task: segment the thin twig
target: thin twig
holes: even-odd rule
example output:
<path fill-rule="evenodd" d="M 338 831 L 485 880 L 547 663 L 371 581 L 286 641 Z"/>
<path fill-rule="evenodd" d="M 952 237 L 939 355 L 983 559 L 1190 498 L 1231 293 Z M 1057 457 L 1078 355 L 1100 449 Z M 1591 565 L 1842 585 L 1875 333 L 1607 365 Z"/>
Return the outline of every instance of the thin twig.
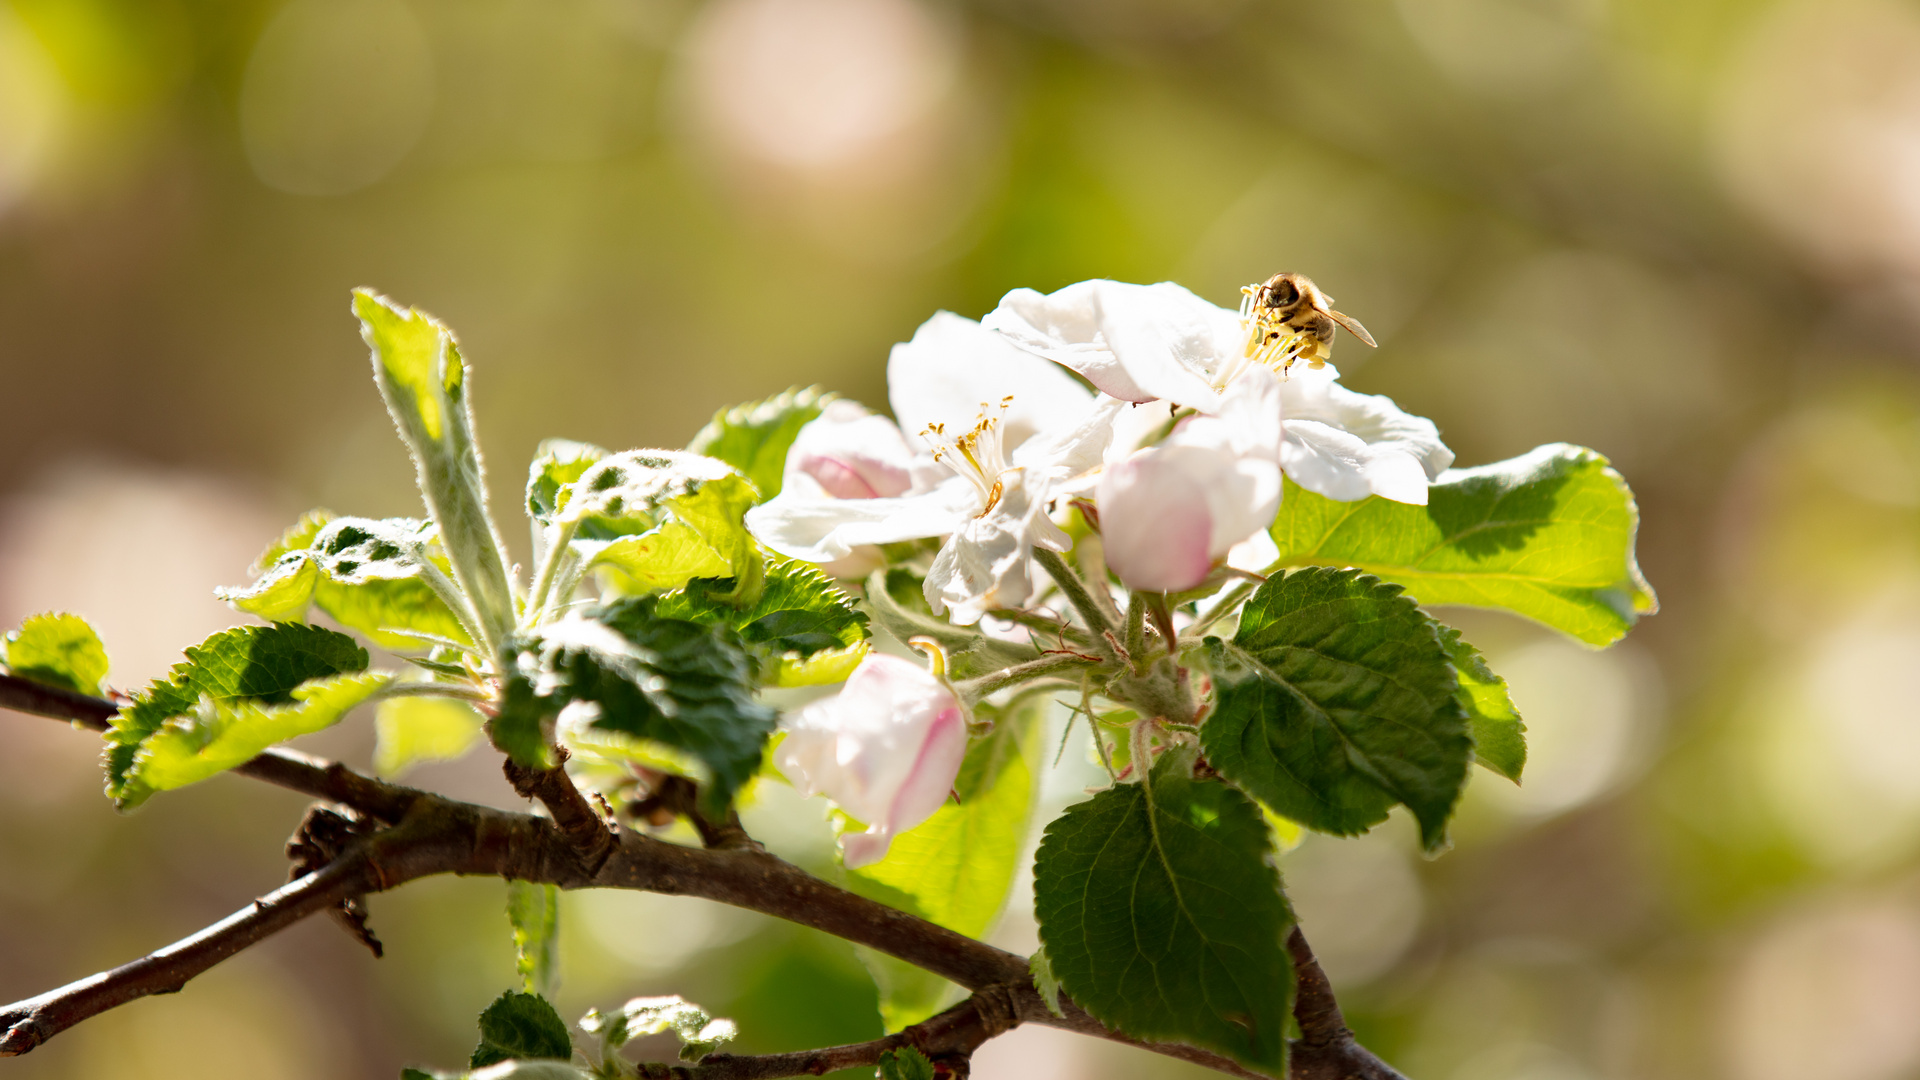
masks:
<path fill-rule="evenodd" d="M 1022 683 L 1076 669 L 1081 669 L 1097 662 L 1079 654 L 1067 653 L 1048 655 L 972 679 L 956 683 L 955 688 L 971 705 L 999 690 Z"/>
<path fill-rule="evenodd" d="M 1298 925 L 1289 934 L 1287 945 L 1296 976 L 1295 1017 L 1303 1036 L 1291 1044 L 1289 1080 L 1406 1080 L 1398 1072 L 1356 1042 L 1345 1021 L 1330 984 Z"/>
<path fill-rule="evenodd" d="M 1096 641 L 1103 635 L 1112 632 L 1115 628 L 1103 607 L 1095 601 L 1086 584 L 1058 553 L 1036 546 L 1033 551 L 1037 561 L 1062 591 L 1087 623 Z"/>

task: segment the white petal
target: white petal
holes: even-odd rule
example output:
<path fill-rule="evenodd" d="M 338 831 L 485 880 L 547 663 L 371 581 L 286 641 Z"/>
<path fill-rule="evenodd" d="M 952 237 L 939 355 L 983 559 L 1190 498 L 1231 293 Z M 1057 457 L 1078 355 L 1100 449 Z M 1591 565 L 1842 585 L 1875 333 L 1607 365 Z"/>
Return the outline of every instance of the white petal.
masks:
<path fill-rule="evenodd" d="M 1296 419 L 1290 416 L 1285 425 L 1285 437 L 1281 450 L 1281 459 L 1286 475 L 1303 488 L 1337 501 L 1355 501 L 1369 497 L 1373 492 L 1365 473 L 1367 447 L 1362 439 L 1322 422 Z"/>
<path fill-rule="evenodd" d="M 1068 424 L 1042 433 L 1023 444 L 1012 454 L 1012 461 L 1026 470 L 1029 487 L 1039 478 L 1050 484 L 1076 477 L 1098 468 L 1104 460 L 1113 436 L 1115 420 L 1130 406 L 1126 402 L 1101 394 Z"/>
<path fill-rule="evenodd" d="M 1208 411 L 1218 406 L 1218 396 L 1209 383 L 1213 374 L 1244 342 L 1237 313 L 1217 307 L 1172 282 L 1145 286 L 1102 280 L 1081 282 L 1045 296 L 1027 288 L 1010 292 L 983 322 L 1028 349 L 1081 373 L 1100 390 L 1129 402 L 1162 399 Z"/>
<path fill-rule="evenodd" d="M 1318 370 L 1297 370 L 1282 387 L 1282 400 L 1287 420 L 1317 420 L 1353 434 L 1369 445 L 1388 445 L 1417 459 L 1429 481 L 1441 474 L 1455 459 L 1431 420 L 1403 412 L 1389 397 L 1357 393 L 1337 383 L 1338 372 L 1330 365 Z"/>
<path fill-rule="evenodd" d="M 911 445 L 923 445 L 917 434 L 930 424 L 943 424 L 952 436 L 970 430 L 984 405 L 996 410 L 1004 397 L 1013 397 L 1003 420 L 1004 445 L 1011 450 L 1038 432 L 1084 412 L 1090 393 L 1070 376 L 969 319 L 942 311 L 920 326 L 911 341 L 893 346 L 888 365 L 889 398 L 894 412 Z"/>
<path fill-rule="evenodd" d="M 1032 593 L 1032 548 L 1037 539 L 1055 550 L 1064 550 L 1068 539 L 1044 514 L 1043 507 L 1014 472 L 999 503 L 985 516 L 965 519 L 937 553 L 924 584 L 924 593 L 934 614 L 945 614 L 957 625 L 973 625 L 990 609 L 1022 606 Z"/>
<path fill-rule="evenodd" d="M 842 558 L 859 545 L 882 544 L 948 534 L 977 507 L 977 497 L 969 485 L 955 478 L 930 492 L 897 498 L 841 499 L 783 495 L 748 511 L 744 522 L 757 539 L 774 550 L 794 558 L 821 563 Z"/>

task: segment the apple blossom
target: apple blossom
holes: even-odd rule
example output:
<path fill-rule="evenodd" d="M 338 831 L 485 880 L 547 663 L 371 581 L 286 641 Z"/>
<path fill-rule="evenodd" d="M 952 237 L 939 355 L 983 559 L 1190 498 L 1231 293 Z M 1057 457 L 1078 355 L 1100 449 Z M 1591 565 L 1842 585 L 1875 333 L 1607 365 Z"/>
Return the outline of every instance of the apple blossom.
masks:
<path fill-rule="evenodd" d="M 786 737 L 774 753 L 774 765 L 805 795 L 824 794 L 868 829 L 841 837 L 846 866 L 857 868 L 883 859 L 893 837 L 927 820 L 948 798 L 966 752 L 967 713 L 946 683 L 919 665 L 896 656 L 874 653 L 865 658 L 837 695 L 811 703 L 789 717 Z"/>
<path fill-rule="evenodd" d="M 1240 313 L 1216 306 L 1173 283 L 1143 285 L 1098 280 L 1077 283 L 1047 295 L 1026 288 L 1011 291 L 981 325 L 1000 331 L 1019 346 L 1080 373 L 1103 392 L 1130 401 L 1163 400 L 1207 414 L 1219 412 L 1224 390 L 1253 371 L 1266 369 L 1248 349 L 1248 328 Z M 1404 413 L 1387 397 L 1357 393 L 1338 384 L 1339 373 L 1333 366 L 1289 365 L 1294 353 L 1283 351 L 1273 357 L 1282 376 L 1279 413 L 1286 421 L 1280 462 L 1286 474 L 1302 487 L 1333 499 L 1352 502 L 1376 494 L 1402 503 L 1425 504 L 1427 487 L 1454 459 L 1431 421 Z"/>
<path fill-rule="evenodd" d="M 1050 501 L 1090 485 L 1111 438 L 1113 422 L 1124 403 L 1090 394 L 1064 372 L 959 316 L 941 312 L 920 327 L 911 341 L 895 346 L 889 362 L 890 398 L 904 428 L 950 476 L 891 498 L 832 499 L 821 484 L 783 494 L 747 514 L 747 525 L 765 545 L 792 557 L 823 564 L 846 557 L 857 546 L 945 536 L 923 588 L 931 608 L 966 626 L 975 623 L 989 609 L 1023 604 L 1032 592 L 1032 550 L 1035 544 L 1063 552 L 1071 541 L 1046 515 Z"/>

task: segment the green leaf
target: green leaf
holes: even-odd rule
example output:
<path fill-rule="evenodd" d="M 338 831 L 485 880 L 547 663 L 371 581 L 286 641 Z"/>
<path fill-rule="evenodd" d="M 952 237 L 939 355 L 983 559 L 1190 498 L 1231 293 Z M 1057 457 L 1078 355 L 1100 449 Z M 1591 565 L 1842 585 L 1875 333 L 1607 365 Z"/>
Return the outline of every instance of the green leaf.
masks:
<path fill-rule="evenodd" d="M 1510 696 L 1506 681 L 1491 670 L 1481 653 L 1463 638 L 1459 629 L 1436 622 L 1434 626 L 1440 641 L 1455 669 L 1460 683 L 1456 696 L 1466 712 L 1474 744 L 1475 759 L 1484 766 L 1518 784 L 1526 759 L 1525 726 Z"/>
<path fill-rule="evenodd" d="M 375 380 L 416 465 L 418 485 L 445 549 L 455 579 L 469 599 L 493 645 L 503 642 L 515 624 L 516 608 L 503 545 L 489 513 L 482 464 L 465 387 L 466 369 L 452 331 L 419 310 L 405 309 L 370 290 L 358 289 L 353 294 L 353 310 L 362 322 L 362 336 L 371 349 Z"/>
<path fill-rule="evenodd" d="M 250 760 L 273 745 L 330 727 L 393 681 L 387 673 L 363 673 L 313 680 L 293 689 L 290 704 L 266 705 L 255 699 L 214 700 L 205 697 L 193 711 L 169 719 L 140 746 L 129 774 L 129 786 L 155 791 L 170 790 L 192 784 Z"/>
<path fill-rule="evenodd" d="M 571 1060 L 573 1050 L 566 1025 L 545 998 L 537 994 L 506 991 L 479 1015 L 480 1041 L 471 1056 L 469 1067 L 475 1069 L 511 1059 Z"/>
<path fill-rule="evenodd" d="M 607 1015 L 592 1009 L 580 1020 L 580 1027 L 589 1034 L 600 1035 L 608 1052 L 616 1051 L 635 1038 L 673 1031 L 682 1043 L 681 1060 L 696 1062 L 737 1036 L 737 1027 L 732 1020 L 711 1017 L 703 1008 L 678 996 L 632 998 L 616 1012 Z"/>
<path fill-rule="evenodd" d="M 763 401 L 747 403 L 719 412 L 691 441 L 687 450 L 727 462 L 753 483 L 763 499 L 773 499 L 781 490 L 786 456 L 801 427 L 817 417 L 834 396 L 817 387 L 795 388 Z"/>
<path fill-rule="evenodd" d="M 1272 1076 L 1285 1076 L 1287 1026 L 1293 989 L 1292 970 L 1282 942 L 1293 920 L 1282 895 L 1265 822 L 1253 801 L 1225 783 L 1191 778 L 1191 750 L 1165 753 L 1150 773 L 1150 784 L 1120 784 L 1072 807 L 1048 826 L 1035 860 L 1035 902 L 1041 940 L 1060 985 L 1095 1018 L 1135 1038 L 1182 1042 L 1216 1051 Z"/>
<path fill-rule="evenodd" d="M 528 515 L 541 524 L 550 524 L 558 510 L 560 492 L 567 485 L 579 479 L 589 467 L 608 456 L 610 452 L 593 444 L 563 439 L 547 439 L 540 443 L 530 467 L 526 494 Z"/>
<path fill-rule="evenodd" d="M 385 777 L 395 777 L 419 762 L 461 758 L 481 740 L 485 720 L 472 704 L 457 698 L 410 695 L 381 700 L 375 715 L 376 742 L 373 760 L 376 772 Z"/>
<path fill-rule="evenodd" d="M 507 909 L 516 955 L 516 969 L 527 993 L 545 996 L 551 994 L 557 984 L 559 919 L 557 886 L 510 879 L 507 883 Z"/>
<path fill-rule="evenodd" d="M 955 783 L 957 799 L 948 801 L 925 822 L 895 837 L 882 861 L 844 872 L 850 890 L 971 937 L 982 938 L 997 920 L 1013 884 L 1032 821 L 1042 700 L 1031 699 L 1012 714 L 998 718 L 992 733 L 971 743 Z M 950 983 L 876 950 L 857 950 L 881 989 L 880 1010 L 886 1031 L 897 1031 L 934 1015 L 954 992 Z M 976 714 L 987 718 L 992 707 L 982 707 Z"/>
<path fill-rule="evenodd" d="M 1048 1009 L 1055 1016 L 1064 1018 L 1065 1014 L 1060 1004 L 1061 988 L 1044 945 L 1035 950 L 1029 959 L 1029 969 L 1032 975 L 1035 987 L 1040 994 Z"/>
<path fill-rule="evenodd" d="M 217 595 L 238 609 L 278 623 L 305 620 L 310 606 L 316 604 L 338 623 L 361 632 L 383 647 L 395 651 L 417 651 L 427 646 L 418 634 L 471 645 L 467 629 L 425 577 L 445 577 L 449 567 L 433 525 L 410 519 L 329 518 L 324 510 L 308 513 L 261 557 L 262 574 L 249 587 L 216 589 Z"/>
<path fill-rule="evenodd" d="M 935 1080 L 936 1073 L 932 1062 L 917 1049 L 911 1046 L 902 1046 L 882 1053 L 877 1061 L 880 1080 Z"/>
<path fill-rule="evenodd" d="M 603 568 L 602 584 L 615 591 L 632 594 L 680 587 L 695 577 L 740 577 L 738 602 L 753 602 L 759 587 L 760 560 L 742 519 L 759 498 L 749 482 L 724 462 L 681 451 L 637 450 L 614 455 L 594 463 L 556 496 L 556 521 L 578 531 L 572 545 L 588 568 Z"/>
<path fill-rule="evenodd" d="M 657 616 L 658 597 L 637 597 L 613 601 L 551 623 L 517 642 L 503 704 L 492 726 L 495 743 L 526 765 L 545 767 L 553 720 L 570 703 L 590 703 L 598 712 L 587 726 L 597 733 L 622 735 L 687 752 L 706 767 L 702 793 L 706 808 L 717 815 L 759 767 L 763 748 L 774 727 L 775 711 L 754 699 L 754 662 L 736 633 L 728 627 Z"/>
<path fill-rule="evenodd" d="M 91 626 L 80 616 L 64 613 L 46 613 L 28 617 L 19 629 L 6 636 L 0 658 L 11 673 L 19 677 L 89 695 L 100 694 L 108 669 L 108 659 L 103 645 Z"/>
<path fill-rule="evenodd" d="M 698 622 L 720 622 L 735 629 L 757 658 L 762 683 L 788 687 L 843 682 L 868 651 L 868 615 L 815 565 L 776 557 L 765 563 L 764 590 L 756 602 L 739 607 L 724 598 L 739 591 L 737 578 L 698 578 L 659 598 L 658 615 Z"/>
<path fill-rule="evenodd" d="M 950 676 L 960 680 L 1000 671 L 1008 667 L 1041 657 L 1037 648 L 987 637 L 974 628 L 956 626 L 946 620 L 932 615 L 922 596 L 916 605 L 913 598 L 920 596 L 917 576 L 902 567 L 876 572 L 867 580 L 865 600 L 875 622 L 903 645 L 913 637 L 929 637 L 947 652 Z"/>
<path fill-rule="evenodd" d="M 1353 566 L 1402 585 L 1422 604 L 1503 608 L 1534 619 L 1599 647 L 1617 641 L 1641 615 L 1657 611 L 1657 600 L 1634 560 L 1638 510 L 1624 479 L 1595 451 L 1554 443 L 1501 463 L 1446 472 L 1430 490 L 1425 508 L 1374 497 L 1358 502 L 1335 502 L 1286 482 L 1282 506 L 1271 530 L 1285 565 Z"/>
<path fill-rule="evenodd" d="M 177 719 L 158 764 L 161 776 L 174 777 L 198 770 L 214 757 L 224 758 L 257 741 L 260 734 L 330 723 L 365 696 L 353 697 L 366 687 L 360 682 L 320 685 L 323 679 L 365 671 L 368 652 L 344 634 L 311 625 L 285 623 L 240 627 L 222 631 L 185 651 L 185 660 L 122 707 L 106 733 L 108 793 L 125 809 L 136 805 L 157 789 L 140 759 L 151 741 Z M 267 706 L 295 706 L 283 712 L 266 712 Z M 312 692 L 298 699 L 294 691 L 305 688 Z M 257 749 L 230 764 L 251 758 Z"/>
<path fill-rule="evenodd" d="M 1325 832 L 1353 835 L 1383 820 L 1394 803 L 1406 803 L 1420 824 L 1429 851 L 1444 843 L 1446 823 L 1461 790 L 1472 749 L 1455 671 L 1430 621 L 1398 587 L 1357 571 L 1311 568 L 1268 579 L 1247 603 L 1231 646 L 1208 638 L 1217 690 L 1216 708 L 1201 728 L 1205 757 L 1218 771 L 1286 817 Z"/>

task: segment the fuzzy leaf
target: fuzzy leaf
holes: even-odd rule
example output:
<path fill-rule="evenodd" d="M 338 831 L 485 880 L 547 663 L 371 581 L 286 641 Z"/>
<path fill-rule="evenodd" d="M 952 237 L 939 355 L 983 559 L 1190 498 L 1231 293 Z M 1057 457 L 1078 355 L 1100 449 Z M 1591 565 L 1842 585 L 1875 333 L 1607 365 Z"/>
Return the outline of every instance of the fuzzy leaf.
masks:
<path fill-rule="evenodd" d="M 1412 809 L 1430 851 L 1444 843 L 1446 823 L 1461 790 L 1472 748 L 1456 675 L 1430 621 L 1398 587 L 1357 571 L 1312 568 L 1269 579 L 1247 602 L 1232 644 L 1209 638 L 1218 697 L 1215 710 L 1201 728 L 1202 748 L 1215 769 L 1281 814 L 1311 828 L 1338 834 L 1359 833 L 1380 822 L 1397 801 Z"/>
<path fill-rule="evenodd" d="M 717 413 L 690 443 L 687 450 L 726 462 L 752 482 L 763 500 L 773 499 L 781 491 L 786 456 L 801 427 L 819 416 L 833 396 L 816 387 L 792 389 L 763 401 L 747 403 Z"/>
<path fill-rule="evenodd" d="M 433 525 L 410 519 L 330 518 L 325 511 L 311 511 L 261 556 L 262 575 L 247 587 L 218 589 L 216 594 L 238 609 L 275 622 L 297 622 L 306 618 L 310 606 L 317 605 L 340 624 L 361 632 L 383 647 L 395 651 L 417 651 L 427 646 L 419 634 L 471 645 L 466 628 L 422 576 L 431 573 L 445 574 L 450 570 Z"/>
<path fill-rule="evenodd" d="M 724 599 L 738 591 L 737 578 L 697 578 L 660 598 L 657 612 L 661 617 L 727 624 L 738 632 L 758 661 L 761 681 L 768 685 L 789 687 L 842 682 L 868 651 L 868 617 L 831 579 L 810 564 L 778 557 L 765 563 L 764 590 L 756 603 L 738 607 Z"/>
<path fill-rule="evenodd" d="M 488 510 L 482 462 L 466 391 L 466 371 L 455 336 L 445 325 L 415 309 L 405 309 L 377 293 L 355 289 L 352 308 L 362 324 L 362 336 L 371 349 L 375 380 L 416 465 L 418 485 L 446 552 L 454 578 L 469 599 L 486 634 L 496 643 L 504 640 L 515 624 L 516 608 L 503 545 Z"/>
<path fill-rule="evenodd" d="M 592 444 L 563 439 L 547 439 L 540 443 L 530 467 L 526 494 L 528 515 L 540 524 L 550 524 L 558 509 L 561 490 L 578 479 L 591 466 L 609 455 L 609 451 Z"/>
<path fill-rule="evenodd" d="M 185 659 L 163 680 L 156 681 L 119 711 L 106 734 L 108 793 L 127 809 L 151 795 L 152 788 L 134 776 L 137 754 L 169 721 L 200 709 L 205 698 L 216 705 L 245 701 L 264 706 L 293 704 L 295 690 L 315 680 L 364 671 L 368 663 L 368 652 L 344 634 L 311 625 L 284 623 L 267 626 L 236 627 L 215 634 L 185 651 Z M 329 704 L 342 699 L 331 692 L 324 700 Z"/>
<path fill-rule="evenodd" d="M 608 1050 L 617 1050 L 633 1039 L 673 1031 L 683 1044 L 680 1055 L 683 1060 L 696 1062 L 737 1036 L 737 1027 L 732 1020 L 711 1017 L 703 1008 L 678 996 L 632 998 L 616 1012 L 607 1015 L 592 1009 L 580 1020 L 580 1027 L 589 1034 L 600 1035 Z"/>
<path fill-rule="evenodd" d="M 553 723 L 563 708 L 576 703 L 593 708 L 592 730 L 662 744 L 690 754 L 705 767 L 703 794 L 708 810 L 722 812 L 734 793 L 759 767 L 763 747 L 774 726 L 775 711 L 754 699 L 753 662 L 737 634 L 727 627 L 659 617 L 654 596 L 616 600 L 549 624 L 517 642 L 503 706 L 492 724 L 495 743 L 526 765 L 545 766 Z"/>
<path fill-rule="evenodd" d="M 476 1069 L 512 1059 L 541 1059 L 567 1061 L 572 1058 L 572 1046 L 566 1025 L 545 998 L 537 994 L 507 991 L 487 1007 L 479 1016 L 480 1041 L 470 1058 L 469 1067 Z"/>
<path fill-rule="evenodd" d="M 394 681 L 388 673 L 360 673 L 311 680 L 294 688 L 286 704 L 266 704 L 255 698 L 214 699 L 205 696 L 193 710 L 167 720 L 140 745 L 127 778 L 130 788 L 157 791 L 178 789 L 248 761 L 270 746 L 329 727 Z"/>
<path fill-rule="evenodd" d="M 1032 975 L 1035 987 L 1053 1015 L 1064 1018 L 1065 1014 L 1060 1004 L 1061 986 L 1053 971 L 1051 961 L 1046 952 L 1045 947 L 1041 946 L 1032 953 L 1029 959 L 1029 969 Z"/>
<path fill-rule="evenodd" d="M 1374 497 L 1356 503 L 1334 502 L 1287 481 L 1281 509 L 1271 530 L 1284 564 L 1355 567 L 1402 585 L 1422 604 L 1503 608 L 1534 619 L 1595 645 L 1606 646 L 1624 635 L 1640 616 L 1658 610 L 1655 596 L 1634 559 L 1638 512 L 1630 489 L 1601 455 L 1580 447 L 1552 443 L 1508 461 L 1444 473 L 1431 489 L 1425 508 Z"/>
<path fill-rule="evenodd" d="M 556 520 L 578 523 L 573 546 L 588 568 L 601 570 L 602 585 L 619 593 L 635 594 L 681 587 L 694 577 L 740 576 L 740 598 L 751 602 L 759 586 L 760 565 L 754 543 L 744 527 L 743 515 L 758 499 L 750 483 L 723 462 L 680 451 L 638 450 L 616 454 L 594 463 L 556 496 Z"/>
<path fill-rule="evenodd" d="M 46 613 L 28 617 L 18 630 L 8 634 L 0 646 L 0 659 L 11 673 L 22 678 L 90 695 L 99 695 L 109 667 L 105 649 L 92 627 L 80 616 L 64 613 Z"/>
<path fill-rule="evenodd" d="M 1119 784 L 1071 807 L 1048 827 L 1035 860 L 1035 904 L 1042 943 L 1060 985 L 1095 1018 L 1137 1039 L 1177 1041 L 1214 1050 L 1269 1075 L 1284 1076 L 1293 978 L 1283 941 L 1293 921 L 1271 861 L 1269 833 L 1256 804 L 1226 783 L 1191 778 L 1192 751 L 1174 751 L 1154 765 L 1149 784 Z"/>

